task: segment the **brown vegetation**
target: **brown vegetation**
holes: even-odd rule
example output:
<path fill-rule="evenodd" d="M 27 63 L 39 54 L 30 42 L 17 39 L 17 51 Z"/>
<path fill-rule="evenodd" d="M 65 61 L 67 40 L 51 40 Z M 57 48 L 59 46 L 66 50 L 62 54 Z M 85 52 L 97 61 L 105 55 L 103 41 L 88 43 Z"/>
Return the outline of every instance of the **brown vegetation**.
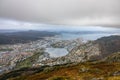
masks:
<path fill-rule="evenodd" d="M 120 70 L 120 64 L 119 62 L 113 63 L 107 63 L 105 62 L 97 63 L 85 62 L 87 63 L 73 64 L 69 64 L 57 66 L 49 67 L 44 67 L 43 70 L 39 71 L 36 70 L 40 70 L 36 68 L 32 71 L 29 70 L 29 69 L 25 71 L 20 72 L 20 70 L 16 72 L 19 73 L 17 72 L 21 73 L 17 76 L 13 77 L 9 77 L 10 80 L 47 80 L 45 79 L 52 80 L 120 80 L 120 74 L 116 75 L 114 75 L 116 71 L 119 72 Z M 35 71 L 37 72 L 34 72 Z"/>

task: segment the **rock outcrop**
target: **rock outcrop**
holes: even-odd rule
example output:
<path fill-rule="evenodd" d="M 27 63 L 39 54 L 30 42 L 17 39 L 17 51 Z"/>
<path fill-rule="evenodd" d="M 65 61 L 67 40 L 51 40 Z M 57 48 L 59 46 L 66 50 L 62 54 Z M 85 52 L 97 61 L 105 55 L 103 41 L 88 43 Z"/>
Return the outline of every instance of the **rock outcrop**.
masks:
<path fill-rule="evenodd" d="M 107 62 L 120 62 L 120 52 L 115 52 L 117 53 L 114 53 L 110 55 L 102 60 L 100 61 Z"/>

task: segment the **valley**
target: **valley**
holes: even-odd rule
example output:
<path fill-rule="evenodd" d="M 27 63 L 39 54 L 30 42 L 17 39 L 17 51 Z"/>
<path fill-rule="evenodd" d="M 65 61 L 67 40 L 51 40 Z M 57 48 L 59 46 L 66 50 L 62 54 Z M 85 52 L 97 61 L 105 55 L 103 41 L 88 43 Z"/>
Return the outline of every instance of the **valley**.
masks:
<path fill-rule="evenodd" d="M 6 79 L 13 80 L 30 80 L 30 78 L 33 80 L 47 80 L 45 79 L 52 80 L 62 80 L 88 80 L 87 77 L 90 80 L 109 80 L 107 79 L 112 80 L 113 77 L 117 78 L 119 78 L 119 64 L 120 58 L 119 54 L 120 50 L 120 36 L 114 34 L 108 37 L 108 33 L 102 37 L 99 36 L 99 38 L 92 40 L 91 38 L 88 40 L 81 37 L 75 37 L 71 39 L 66 39 L 62 38 L 60 33 L 58 33 L 51 36 L 46 35 L 36 40 L 30 40 L 26 42 L 18 42 L 7 44 L 1 44 L 0 47 L 0 80 L 8 80 Z M 113 68 L 114 65 L 114 69 L 111 71 L 108 69 Z M 39 36 L 37 32 L 36 34 L 38 36 L 34 36 L 35 38 Z M 118 76 L 113 76 L 115 72 Z M 109 72 L 105 75 L 107 69 Z M 100 66 L 105 68 L 105 69 L 98 67 Z M 95 72 L 98 70 L 99 74 Z M 90 34 L 93 35 L 93 34 L 94 33 Z M 89 76 L 84 76 L 87 75 Z"/>
<path fill-rule="evenodd" d="M 43 65 L 39 62 L 44 61 L 48 59 L 64 56 L 64 55 L 68 54 L 69 51 L 75 46 L 82 44 L 82 41 L 80 39 L 70 40 L 60 40 L 54 37 L 55 36 L 48 37 L 44 36 L 44 37 L 41 38 L 43 39 L 40 39 L 32 41 L 25 43 L 16 43 L 14 44 L 10 42 L 10 44 L 1 44 L 0 47 L 0 73 L 5 72 L 7 72 L 14 69 L 18 64 L 18 63 L 22 62 L 28 58 L 32 56 L 34 56 L 34 54 L 38 53 L 37 56 L 40 52 L 42 54 L 37 57 L 40 58 L 40 59 L 35 62 L 37 63 L 33 63 L 30 65 L 31 64 L 26 65 L 26 64 L 22 67 L 30 67 L 40 65 L 38 66 Z M 57 46 L 56 48 L 52 45 L 59 43 L 59 42 L 61 43 L 57 45 L 59 45 L 62 47 Z M 23 66 L 20 66 L 16 68 L 20 68 Z M 60 54 L 61 52 L 65 52 L 62 54 Z M 64 44 L 66 45 L 61 45 Z M 58 54 L 58 50 L 59 52 Z"/>

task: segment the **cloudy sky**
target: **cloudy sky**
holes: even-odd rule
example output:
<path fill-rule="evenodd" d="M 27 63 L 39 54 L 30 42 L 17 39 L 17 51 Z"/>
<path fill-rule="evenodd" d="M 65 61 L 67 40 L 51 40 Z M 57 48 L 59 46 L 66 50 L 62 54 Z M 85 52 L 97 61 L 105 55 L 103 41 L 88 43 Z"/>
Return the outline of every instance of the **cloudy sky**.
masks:
<path fill-rule="evenodd" d="M 92 26 L 115 27 L 120 28 L 120 0 L 0 0 L 0 29 L 21 29 L 28 29 L 26 28 L 33 29 L 44 29 L 55 28 L 57 27 L 58 29 L 62 27 L 62 26 L 59 25 L 67 25 L 66 29 L 69 26 L 78 26 L 75 28 L 86 26 Z M 54 25 L 56 26 L 51 26 Z M 60 26 L 57 26 L 58 25 Z"/>

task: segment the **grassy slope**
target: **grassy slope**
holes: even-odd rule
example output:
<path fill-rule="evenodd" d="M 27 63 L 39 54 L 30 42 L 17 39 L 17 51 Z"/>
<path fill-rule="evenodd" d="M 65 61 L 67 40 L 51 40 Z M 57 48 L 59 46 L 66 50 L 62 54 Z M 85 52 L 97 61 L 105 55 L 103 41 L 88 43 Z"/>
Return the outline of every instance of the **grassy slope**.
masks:
<path fill-rule="evenodd" d="M 110 62 L 120 62 L 120 52 L 115 52 L 117 53 L 114 53 L 110 55 L 104 59 L 103 60 L 103 61 Z"/>
<path fill-rule="evenodd" d="M 113 73 L 117 71 L 120 71 L 120 64 L 119 62 L 113 63 L 104 63 L 106 62 L 97 63 L 85 62 L 87 63 L 73 64 L 75 65 L 71 64 L 62 65 L 60 66 L 46 67 L 42 70 L 37 72 L 34 72 L 34 75 L 32 72 L 34 71 L 30 71 L 28 70 L 24 72 L 21 72 L 21 74 L 19 74 L 20 75 L 12 78 L 8 78 L 11 80 L 47 80 L 45 79 L 52 80 L 85 80 L 98 79 L 98 78 L 102 80 L 120 80 L 120 76 L 113 76 Z M 17 71 L 18 74 L 20 71 Z M 40 69 L 35 69 L 38 70 Z"/>

